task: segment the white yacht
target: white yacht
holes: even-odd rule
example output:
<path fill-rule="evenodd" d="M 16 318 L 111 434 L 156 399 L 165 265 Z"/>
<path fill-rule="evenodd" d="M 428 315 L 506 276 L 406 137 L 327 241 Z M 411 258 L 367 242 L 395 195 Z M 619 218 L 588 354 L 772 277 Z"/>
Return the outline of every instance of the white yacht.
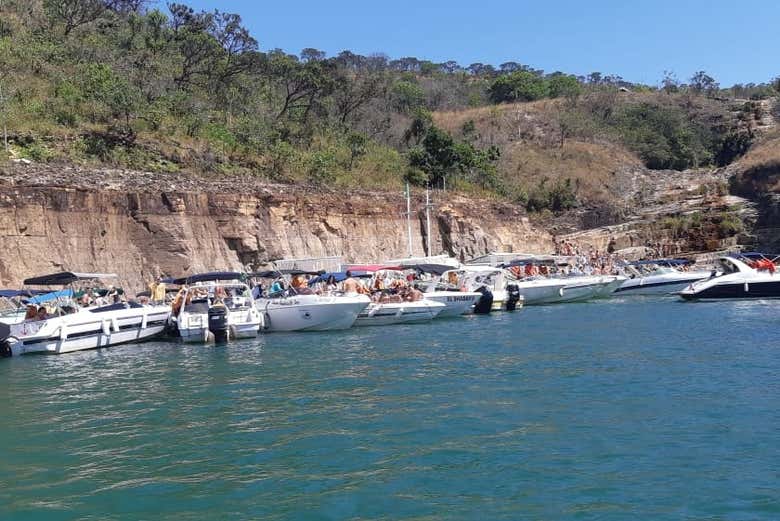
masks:
<path fill-rule="evenodd" d="M 369 296 L 354 294 L 345 294 L 334 290 L 321 294 L 317 294 L 307 288 L 292 289 L 287 280 L 290 276 L 321 276 L 321 272 L 314 273 L 291 270 L 272 270 L 250 274 L 250 277 L 282 283 L 278 291 L 272 291 L 256 299 L 254 307 L 264 315 L 264 330 L 268 332 L 297 331 L 323 331 L 348 329 L 354 324 L 359 315 L 370 303 Z M 344 274 L 339 274 L 345 278 Z"/>
<path fill-rule="evenodd" d="M 628 277 L 615 292 L 624 295 L 668 295 L 673 294 L 683 289 L 693 282 L 711 277 L 711 272 L 699 270 L 695 271 L 681 271 L 678 267 L 692 264 L 692 262 L 680 259 L 658 259 L 633 262 L 626 265 L 623 270 L 624 274 Z"/>
<path fill-rule="evenodd" d="M 53 293 L 53 298 L 41 303 L 38 317 L 13 324 L 0 324 L 0 356 L 13 356 L 32 353 L 59 354 L 145 340 L 161 334 L 164 330 L 170 314 L 170 307 L 118 301 L 101 305 L 87 304 L 87 300 L 101 280 L 115 279 L 117 275 L 111 274 L 63 272 L 24 280 L 25 286 L 58 286 L 66 288 Z M 78 299 L 74 298 L 80 293 L 87 295 Z"/>
<path fill-rule="evenodd" d="M 708 278 L 694 282 L 678 293 L 683 298 L 687 300 L 712 299 L 763 299 L 780 297 L 780 274 L 777 270 L 776 264 L 780 257 L 772 255 L 757 254 L 736 254 L 719 258 L 715 269 Z"/>
<path fill-rule="evenodd" d="M 262 325 L 262 317 L 255 307 L 249 286 L 242 280 L 245 275 L 235 272 L 209 272 L 176 279 L 172 282 L 182 287 L 174 302 L 171 322 L 179 336 L 185 342 L 196 342 L 201 343 L 234 339 L 256 337 Z"/>

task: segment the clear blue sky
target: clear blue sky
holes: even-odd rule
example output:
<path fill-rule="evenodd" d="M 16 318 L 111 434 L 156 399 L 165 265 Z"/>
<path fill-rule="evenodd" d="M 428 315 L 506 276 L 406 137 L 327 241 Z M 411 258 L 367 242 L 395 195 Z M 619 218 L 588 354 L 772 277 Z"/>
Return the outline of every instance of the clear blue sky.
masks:
<path fill-rule="evenodd" d="M 409 56 L 440 62 L 452 59 L 465 66 L 475 62 L 498 64 L 507 61 L 515 61 L 551 72 L 557 70 L 577 74 L 586 74 L 593 71 L 620 75 L 629 81 L 657 84 L 665 70 L 672 71 L 683 81 L 699 70 L 706 70 L 725 87 L 735 83 L 765 82 L 780 74 L 780 1 L 774 0 L 560 0 L 556 1 L 500 0 L 332 0 L 262 1 L 240 0 L 178 0 L 197 9 L 218 10 L 240 14 L 263 50 L 278 48 L 297 55 L 302 48 L 311 47 L 326 51 L 330 57 L 345 49 L 361 54 L 383 52 L 394 58 Z"/>

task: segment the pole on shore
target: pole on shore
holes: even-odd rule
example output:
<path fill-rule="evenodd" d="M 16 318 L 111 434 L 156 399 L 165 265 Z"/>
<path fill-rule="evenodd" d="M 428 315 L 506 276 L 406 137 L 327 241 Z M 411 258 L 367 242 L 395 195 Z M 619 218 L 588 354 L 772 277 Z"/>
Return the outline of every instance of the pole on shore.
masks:
<path fill-rule="evenodd" d="M 430 187 L 426 186 L 426 201 L 425 205 L 426 219 L 426 227 L 427 249 L 427 256 L 431 258 L 432 246 L 432 235 L 431 231 L 430 210 L 432 206 L 430 202 L 429 188 Z"/>
<path fill-rule="evenodd" d="M 407 222 L 408 253 L 410 259 L 413 255 L 412 228 L 411 225 L 411 210 L 410 191 L 410 187 L 408 181 L 406 184 L 406 198 L 407 210 L 406 214 Z"/>

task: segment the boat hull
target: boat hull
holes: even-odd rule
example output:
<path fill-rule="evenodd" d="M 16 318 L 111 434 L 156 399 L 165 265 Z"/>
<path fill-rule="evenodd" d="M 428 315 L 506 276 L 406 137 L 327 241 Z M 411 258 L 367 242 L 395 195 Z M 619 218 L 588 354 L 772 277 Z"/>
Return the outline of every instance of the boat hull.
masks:
<path fill-rule="evenodd" d="M 771 281 L 741 282 L 736 282 L 724 284 L 718 284 L 712 285 L 699 291 L 689 291 L 685 290 L 678 293 L 683 299 L 689 300 L 712 299 L 759 299 L 780 298 L 780 280 L 769 280 Z"/>
<path fill-rule="evenodd" d="M 320 297 L 309 299 L 304 297 L 298 298 L 293 297 L 278 300 L 264 301 L 258 301 L 259 310 L 265 315 L 264 331 L 270 332 L 317 331 L 325 331 L 349 329 L 355 322 L 358 316 L 370 303 L 370 299 L 364 296 L 358 297 Z"/>
<path fill-rule="evenodd" d="M 141 311 L 137 308 L 130 308 L 114 314 L 91 313 L 87 309 L 76 314 L 52 319 L 40 324 L 34 322 L 17 324 L 12 329 L 12 336 L 9 340 L 11 352 L 14 356 L 33 353 L 52 354 L 62 354 L 148 340 L 162 334 L 165 329 L 171 311 L 166 307 Z"/>
<path fill-rule="evenodd" d="M 444 304 L 445 308 L 438 314 L 437 318 L 449 318 L 472 313 L 474 305 L 483 294 L 475 292 L 439 291 L 437 292 L 429 292 L 425 293 L 425 299 Z"/>
<path fill-rule="evenodd" d="M 399 303 L 371 303 L 358 317 L 354 324 L 356 327 L 371 326 L 383 326 L 397 324 L 405 324 L 423 322 L 429 321 L 435 318 L 443 311 L 446 306 L 438 302 L 423 300 L 423 301 Z"/>
<path fill-rule="evenodd" d="M 699 274 L 691 277 L 669 276 L 668 275 L 643 277 L 639 278 L 628 279 L 614 292 L 623 295 L 667 295 L 674 294 L 683 290 L 692 283 L 709 277 L 711 273 L 699 273 Z"/>

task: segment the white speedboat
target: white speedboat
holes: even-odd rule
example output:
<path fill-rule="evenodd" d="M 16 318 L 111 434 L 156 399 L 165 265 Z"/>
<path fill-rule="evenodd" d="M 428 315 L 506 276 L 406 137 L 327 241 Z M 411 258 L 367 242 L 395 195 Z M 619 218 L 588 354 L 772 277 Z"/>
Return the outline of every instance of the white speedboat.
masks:
<path fill-rule="evenodd" d="M 485 300 L 478 299 L 475 305 L 475 312 L 498 311 L 511 311 L 520 308 L 524 305 L 524 299 L 514 281 L 507 281 L 504 269 L 478 265 L 464 265 L 456 269 L 449 270 L 443 273 L 440 280 L 469 292 L 480 292 Z M 492 303 L 489 307 L 480 305 L 480 301 L 484 303 L 492 298 Z"/>
<path fill-rule="evenodd" d="M 283 295 L 257 299 L 256 306 L 265 316 L 265 330 L 269 332 L 284 331 L 324 331 L 350 329 L 360 314 L 370 303 L 369 297 L 364 295 L 356 295 L 336 294 L 332 295 L 298 294 L 293 290 L 289 289 Z"/>
<path fill-rule="evenodd" d="M 171 321 L 179 337 L 185 342 L 204 342 L 256 337 L 262 325 L 262 316 L 256 308 L 248 285 L 242 281 L 243 274 L 235 272 L 212 272 L 176 279 L 172 282 L 182 287 L 173 304 L 173 313 Z"/>
<path fill-rule="evenodd" d="M 370 298 L 365 295 L 345 293 L 335 290 L 319 294 L 307 287 L 297 289 L 290 287 L 288 278 L 298 276 L 320 277 L 324 272 L 307 272 L 296 270 L 271 270 L 250 274 L 254 278 L 271 280 L 275 283 L 282 282 L 283 289 L 257 298 L 255 306 L 264 315 L 264 330 L 268 332 L 312 331 L 325 331 L 349 329 L 355 322 L 358 316 L 370 303 Z"/>
<path fill-rule="evenodd" d="M 681 271 L 676 267 L 692 264 L 688 261 L 675 259 L 661 259 L 655 260 L 641 261 L 630 263 L 624 267 L 624 274 L 628 277 L 615 292 L 624 295 L 669 295 L 679 292 L 693 282 L 711 277 L 711 271 Z"/>
<path fill-rule="evenodd" d="M 440 312 L 437 318 L 453 317 L 473 313 L 475 304 L 482 298 L 482 293 L 462 290 L 456 284 L 448 284 L 439 278 L 453 268 L 453 263 L 441 264 L 435 264 L 428 262 L 419 264 L 415 264 L 407 260 L 403 266 L 406 270 L 414 270 L 418 276 L 436 277 L 437 280 L 415 280 L 413 284 L 422 291 L 425 299 L 445 304 L 446 308 Z M 442 260 L 451 260 L 446 257 L 441 257 Z M 426 261 L 431 260 L 424 257 Z"/>
<path fill-rule="evenodd" d="M 0 324 L 0 356 L 13 356 L 33 353 L 60 354 L 83 350 L 107 347 L 125 343 L 146 340 L 163 333 L 171 312 L 169 306 L 144 305 L 133 302 L 117 302 L 105 305 L 82 307 L 73 299 L 74 293 L 73 288 L 61 291 L 59 296 L 41 306 L 42 316 L 12 324 Z M 115 274 L 80 273 L 65 272 L 31 278 L 24 281 L 25 286 L 73 286 L 77 284 L 83 286 L 96 284 L 101 280 L 116 278 Z"/>
<path fill-rule="evenodd" d="M 436 318 L 447 306 L 440 302 L 424 299 L 419 301 L 409 302 L 372 302 L 360 313 L 355 322 L 354 326 L 378 326 L 424 322 Z"/>
<path fill-rule="evenodd" d="M 712 299 L 763 299 L 780 297 L 780 274 L 777 270 L 776 264 L 780 257 L 760 254 L 737 254 L 718 258 L 716 269 L 709 278 L 694 282 L 678 293 L 683 298 L 687 300 Z"/>

